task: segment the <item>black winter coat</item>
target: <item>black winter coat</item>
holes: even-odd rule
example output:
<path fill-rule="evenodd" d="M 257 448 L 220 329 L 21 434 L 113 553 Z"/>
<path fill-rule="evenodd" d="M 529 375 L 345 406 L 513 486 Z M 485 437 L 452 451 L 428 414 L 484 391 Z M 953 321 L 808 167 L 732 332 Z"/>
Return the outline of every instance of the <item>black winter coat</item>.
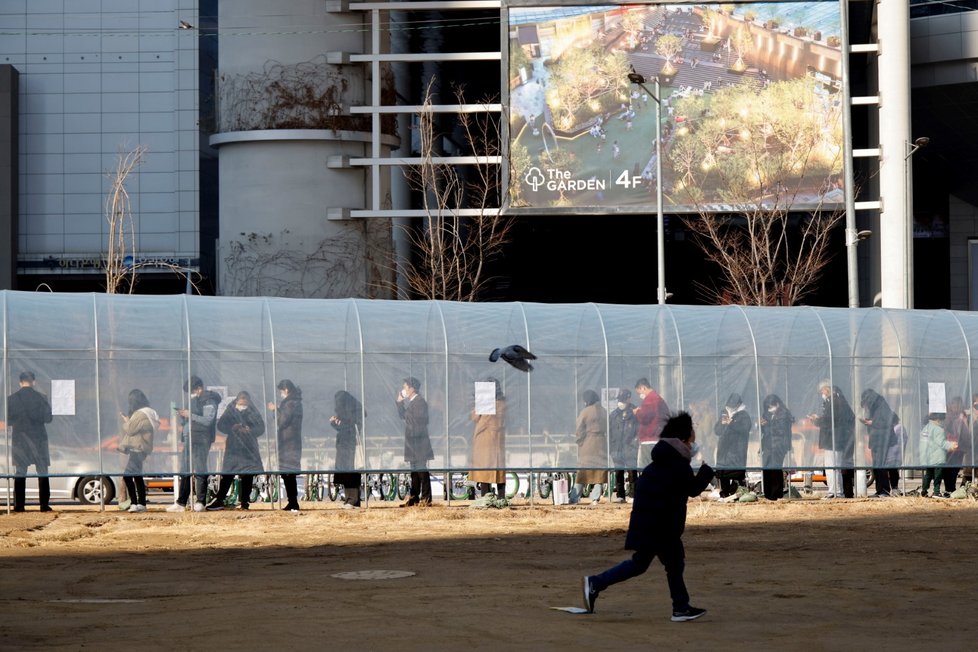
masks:
<path fill-rule="evenodd" d="M 615 409 L 609 416 L 609 439 L 611 456 L 614 466 L 621 469 L 633 469 L 637 466 L 638 446 L 638 433 L 639 423 L 634 411 L 634 407 L 629 402 L 624 409 Z"/>
<path fill-rule="evenodd" d="M 882 468 L 885 462 L 890 447 L 898 442 L 894 429 L 896 421 L 896 416 L 893 412 L 884 398 L 872 390 L 865 390 L 861 397 L 861 402 L 866 410 L 866 418 L 872 421 L 866 426 L 869 434 L 869 445 L 871 452 L 873 465 L 877 468 Z"/>
<path fill-rule="evenodd" d="M 337 394 L 335 401 L 335 414 L 336 420 L 331 421 L 331 425 L 336 429 L 336 457 L 335 466 L 337 470 L 347 471 L 356 469 L 357 434 L 362 426 L 362 407 L 358 400 L 347 392 L 343 391 Z"/>
<path fill-rule="evenodd" d="M 718 468 L 728 470 L 738 470 L 745 469 L 749 436 L 752 425 L 752 420 L 745 410 L 735 412 L 729 424 L 723 424 L 722 419 L 717 421 L 714 431 L 718 438 L 716 462 Z"/>
<path fill-rule="evenodd" d="M 22 468 L 32 465 L 50 466 L 48 439 L 45 424 L 52 421 L 51 407 L 46 397 L 31 387 L 22 387 L 8 398 L 7 409 L 8 426 L 12 429 L 12 460 L 15 467 Z"/>
<path fill-rule="evenodd" d="M 227 474 L 255 474 L 264 472 L 258 437 L 265 433 L 265 425 L 261 415 L 253 405 L 242 411 L 238 411 L 232 402 L 224 412 L 217 424 L 217 429 L 227 436 L 223 461 L 222 471 Z"/>
<path fill-rule="evenodd" d="M 761 424 L 761 435 L 762 466 L 766 469 L 782 469 L 785 457 L 791 447 L 791 425 L 795 419 L 788 409 L 782 406 L 773 413 L 766 413 L 766 423 Z"/>
<path fill-rule="evenodd" d="M 651 454 L 652 461 L 642 472 L 637 482 L 628 531 L 624 547 L 629 550 L 655 550 L 660 544 L 680 538 L 684 532 L 688 498 L 698 496 L 707 486 L 714 476 L 714 470 L 704 463 L 694 476 L 688 459 L 682 455 L 672 442 L 682 445 L 678 440 L 665 439 L 658 442 L 654 447 Z"/>
<path fill-rule="evenodd" d="M 301 392 L 297 389 L 280 402 L 276 411 L 279 464 L 279 470 L 288 473 L 296 473 L 301 470 L 303 409 Z"/>
<path fill-rule="evenodd" d="M 404 460 L 410 464 L 415 464 L 434 459 L 434 455 L 430 441 L 428 430 L 429 419 L 427 402 L 419 395 L 415 395 L 413 399 L 397 402 L 398 414 L 405 422 Z"/>
<path fill-rule="evenodd" d="M 854 461 L 854 445 L 855 415 L 848 402 L 837 387 L 833 387 L 832 393 L 829 399 L 823 399 L 821 412 L 815 423 L 819 428 L 819 447 L 825 450 L 832 450 L 840 453 L 840 462 L 851 466 Z"/>

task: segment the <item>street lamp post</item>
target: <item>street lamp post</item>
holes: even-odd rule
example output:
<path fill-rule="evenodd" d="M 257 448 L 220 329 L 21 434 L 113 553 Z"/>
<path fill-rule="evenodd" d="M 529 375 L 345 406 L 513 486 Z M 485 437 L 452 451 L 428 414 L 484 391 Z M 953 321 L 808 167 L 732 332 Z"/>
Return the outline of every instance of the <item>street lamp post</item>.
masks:
<path fill-rule="evenodd" d="M 912 143 L 906 142 L 906 152 L 904 160 L 904 176 L 905 180 L 904 201 L 904 214 L 906 218 L 906 226 L 907 232 L 905 237 L 906 247 L 905 258 L 906 262 L 905 307 L 912 308 L 914 301 L 913 274 L 913 206 L 912 177 L 912 166 L 911 157 L 920 149 L 927 146 L 930 141 L 929 137 L 918 137 Z"/>
<path fill-rule="evenodd" d="M 646 81 L 645 77 L 633 69 L 628 75 L 629 82 L 637 85 L 650 95 L 655 102 L 655 145 L 656 167 L 656 203 L 657 225 L 657 300 L 658 304 L 665 304 L 667 296 L 665 285 L 664 234 L 663 196 L 662 191 L 661 131 L 661 111 L 660 86 L 658 77 L 655 78 L 655 92 L 645 87 Z"/>

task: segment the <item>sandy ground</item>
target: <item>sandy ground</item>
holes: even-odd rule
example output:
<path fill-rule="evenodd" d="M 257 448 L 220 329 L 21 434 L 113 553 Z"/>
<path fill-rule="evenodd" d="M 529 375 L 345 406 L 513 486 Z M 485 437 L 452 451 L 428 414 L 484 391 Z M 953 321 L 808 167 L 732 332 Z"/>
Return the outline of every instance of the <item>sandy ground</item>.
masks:
<path fill-rule="evenodd" d="M 894 498 L 740 504 L 692 501 L 686 535 L 687 581 L 695 605 L 709 609 L 707 616 L 692 623 L 672 623 L 664 574 L 657 562 L 647 574 L 602 593 L 594 615 L 570 615 L 549 607 L 580 605 L 580 578 L 624 559 L 623 540 L 629 505 L 515 507 L 507 510 L 480 510 L 458 504 L 404 510 L 385 502 L 357 511 L 339 510 L 335 504 L 312 504 L 297 515 L 257 507 L 248 512 L 166 514 L 158 503 L 145 515 L 74 508 L 0 516 L 0 649 L 134 649 L 373 649 L 386 644 L 390 650 L 475 649 L 630 649 L 867 650 L 976 649 L 975 589 L 978 504 L 971 500 Z M 336 572 L 396 570 L 414 573 L 399 579 L 352 580 L 335 577 Z"/>

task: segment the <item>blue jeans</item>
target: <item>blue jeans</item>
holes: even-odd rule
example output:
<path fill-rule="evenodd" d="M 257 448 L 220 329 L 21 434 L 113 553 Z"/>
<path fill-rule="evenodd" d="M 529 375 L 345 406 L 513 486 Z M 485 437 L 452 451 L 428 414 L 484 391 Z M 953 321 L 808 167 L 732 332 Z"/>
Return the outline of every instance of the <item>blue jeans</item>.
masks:
<path fill-rule="evenodd" d="M 689 596 L 683 579 L 684 567 L 684 549 L 680 538 L 673 541 L 662 543 L 655 548 L 635 551 L 632 558 L 590 578 L 592 587 L 600 592 L 612 585 L 640 575 L 646 572 L 654 558 L 658 557 L 665 569 L 674 612 L 685 611 L 689 606 Z"/>

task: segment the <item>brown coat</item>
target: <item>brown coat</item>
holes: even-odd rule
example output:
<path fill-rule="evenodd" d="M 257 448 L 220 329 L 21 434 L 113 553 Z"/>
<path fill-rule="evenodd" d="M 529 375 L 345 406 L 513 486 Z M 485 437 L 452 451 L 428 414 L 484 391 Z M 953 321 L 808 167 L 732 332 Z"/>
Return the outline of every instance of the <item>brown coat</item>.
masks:
<path fill-rule="evenodd" d="M 477 470 L 469 473 L 469 480 L 474 482 L 491 483 L 502 483 L 506 481 L 505 462 L 505 414 L 506 406 L 504 400 L 496 399 L 495 415 L 480 415 L 473 412 L 471 417 L 475 424 L 472 446 L 472 466 L 487 470 Z"/>
<path fill-rule="evenodd" d="M 584 408 L 580 413 L 577 420 L 576 441 L 578 445 L 578 467 L 607 467 L 608 463 L 607 456 L 607 412 L 598 402 Z M 578 471 L 576 478 L 577 483 L 586 484 L 607 483 L 607 471 L 596 469 Z"/>

